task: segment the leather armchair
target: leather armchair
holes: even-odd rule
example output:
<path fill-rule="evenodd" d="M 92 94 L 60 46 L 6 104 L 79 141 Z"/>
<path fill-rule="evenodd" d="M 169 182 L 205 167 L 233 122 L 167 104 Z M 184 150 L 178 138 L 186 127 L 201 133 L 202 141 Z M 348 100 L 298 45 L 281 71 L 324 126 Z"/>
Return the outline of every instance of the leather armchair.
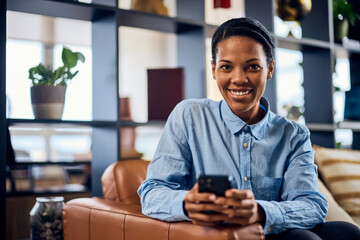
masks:
<path fill-rule="evenodd" d="M 144 216 L 141 212 L 140 200 L 137 194 L 137 189 L 146 177 L 148 162 L 144 160 L 126 160 L 117 162 L 111 165 L 107 168 L 102 176 L 103 197 L 82 198 L 74 199 L 66 203 L 63 209 L 64 237 L 65 240 L 116 240 L 145 240 L 149 239 L 164 240 L 197 239 L 215 240 L 229 239 L 250 240 L 265 239 L 263 229 L 260 224 L 255 224 L 244 227 L 234 226 L 219 226 L 213 227 L 196 225 L 186 221 L 182 222 L 167 222 L 154 219 Z"/>

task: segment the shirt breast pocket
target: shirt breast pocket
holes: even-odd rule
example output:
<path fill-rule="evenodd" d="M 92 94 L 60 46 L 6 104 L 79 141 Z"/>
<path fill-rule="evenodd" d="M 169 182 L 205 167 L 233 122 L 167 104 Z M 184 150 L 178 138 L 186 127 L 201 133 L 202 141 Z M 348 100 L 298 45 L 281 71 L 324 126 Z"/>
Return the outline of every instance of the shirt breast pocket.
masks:
<path fill-rule="evenodd" d="M 276 178 L 264 176 L 262 176 L 261 178 L 260 176 L 258 190 L 259 198 L 257 199 L 272 201 L 270 200 L 278 201 L 280 198 L 280 192 L 283 178 Z"/>

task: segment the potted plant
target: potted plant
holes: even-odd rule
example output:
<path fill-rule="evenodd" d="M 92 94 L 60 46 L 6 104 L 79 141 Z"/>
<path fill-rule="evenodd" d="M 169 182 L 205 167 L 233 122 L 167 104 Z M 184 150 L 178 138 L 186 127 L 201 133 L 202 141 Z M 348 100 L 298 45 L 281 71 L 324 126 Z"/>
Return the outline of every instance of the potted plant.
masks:
<path fill-rule="evenodd" d="M 78 71 L 71 72 L 71 69 L 75 67 L 79 60 L 84 63 L 85 59 L 83 54 L 79 52 L 72 52 L 68 47 L 63 47 L 62 52 L 62 59 L 63 65 L 54 70 L 50 67 L 48 67 L 41 63 L 38 65 L 29 69 L 29 78 L 32 82 L 31 93 L 31 100 L 33 112 L 36 119 L 61 119 L 63 111 L 64 105 L 66 88 L 72 79 L 77 75 Z"/>
<path fill-rule="evenodd" d="M 349 22 L 352 26 L 357 22 L 355 21 L 360 20 L 360 16 L 352 9 L 352 5 L 345 0 L 333 0 L 333 8 L 334 30 L 334 37 L 336 42 L 341 42 L 343 38 L 347 36 L 349 27 Z"/>

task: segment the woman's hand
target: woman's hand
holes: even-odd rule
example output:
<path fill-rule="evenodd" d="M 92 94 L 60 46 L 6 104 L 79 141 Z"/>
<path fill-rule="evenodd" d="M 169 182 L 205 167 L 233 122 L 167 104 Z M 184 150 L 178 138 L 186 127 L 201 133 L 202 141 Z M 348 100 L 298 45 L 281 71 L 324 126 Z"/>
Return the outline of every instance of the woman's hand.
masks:
<path fill-rule="evenodd" d="M 256 202 L 252 191 L 246 190 L 230 189 L 225 192 L 225 197 L 217 197 L 214 203 L 219 205 L 223 207 L 222 213 L 228 216 L 227 222 L 238 224 L 243 225 L 241 226 L 248 225 L 254 223 L 259 223 L 263 225 L 265 220 L 265 215 L 264 211 L 260 205 Z"/>
<path fill-rule="evenodd" d="M 224 211 L 224 207 L 220 204 L 216 204 L 213 202 L 217 200 L 216 195 L 211 193 L 199 193 L 199 189 L 198 184 L 195 184 L 193 188 L 185 195 L 184 202 L 184 208 L 189 218 L 191 218 L 192 222 L 196 224 L 207 225 L 214 225 L 224 221 L 228 220 L 228 214 Z"/>

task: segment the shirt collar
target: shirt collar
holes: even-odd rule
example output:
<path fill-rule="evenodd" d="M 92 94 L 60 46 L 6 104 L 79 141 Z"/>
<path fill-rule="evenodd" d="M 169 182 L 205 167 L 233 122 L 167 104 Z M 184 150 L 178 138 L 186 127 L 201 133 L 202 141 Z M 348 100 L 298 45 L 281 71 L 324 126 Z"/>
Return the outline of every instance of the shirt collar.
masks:
<path fill-rule="evenodd" d="M 251 125 L 247 125 L 243 120 L 233 113 L 228 105 L 225 100 L 220 101 L 221 107 L 221 113 L 223 117 L 224 121 L 226 125 L 233 134 L 235 134 L 240 131 L 246 126 L 248 126 L 256 139 L 261 140 L 264 134 L 266 124 L 268 123 L 270 115 L 269 112 L 269 108 L 270 106 L 268 100 L 264 97 L 263 96 L 260 100 L 261 105 L 266 109 L 266 113 L 262 120 L 255 124 Z"/>

